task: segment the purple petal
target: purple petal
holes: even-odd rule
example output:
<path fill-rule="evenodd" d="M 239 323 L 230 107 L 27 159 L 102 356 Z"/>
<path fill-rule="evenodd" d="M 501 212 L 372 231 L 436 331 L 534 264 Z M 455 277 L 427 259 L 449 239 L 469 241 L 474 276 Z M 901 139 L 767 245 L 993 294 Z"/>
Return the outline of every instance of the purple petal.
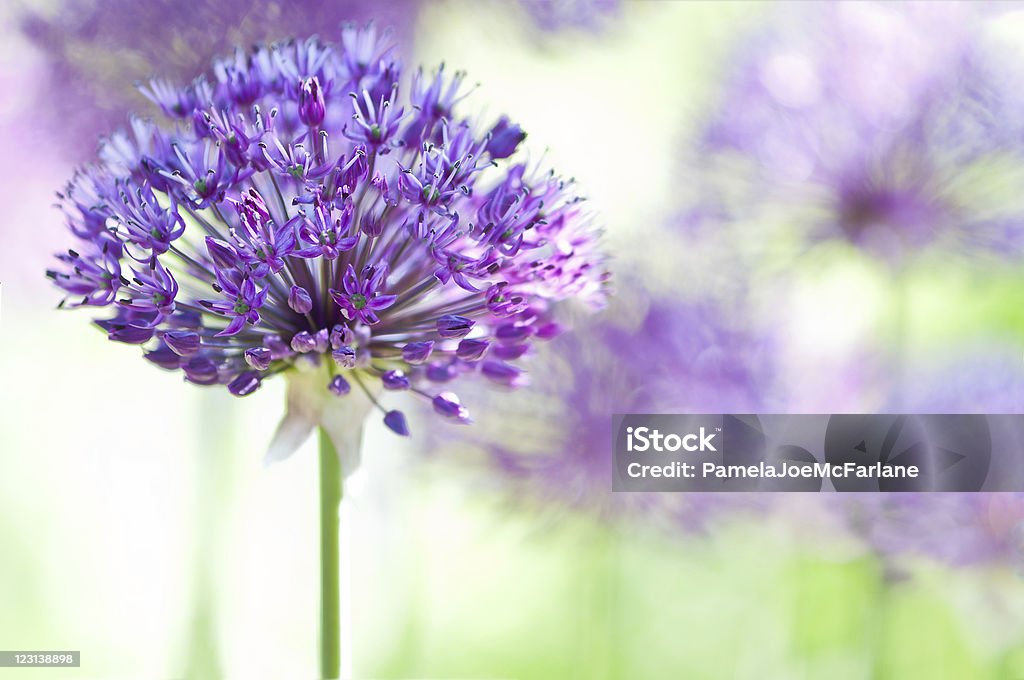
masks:
<path fill-rule="evenodd" d="M 145 353 L 145 358 L 155 364 L 165 369 L 174 370 L 179 368 L 181 364 L 181 357 L 163 344 L 155 350 Z"/>
<path fill-rule="evenodd" d="M 149 341 L 153 336 L 154 332 L 153 328 L 136 326 L 127 324 L 126 325 L 113 327 L 108 334 L 108 339 L 129 344 L 143 344 Z"/>
<path fill-rule="evenodd" d="M 292 338 L 290 345 L 292 350 L 299 353 L 307 353 L 313 351 L 316 347 L 316 341 L 308 331 L 301 331 Z"/>
<path fill-rule="evenodd" d="M 409 431 L 405 416 L 401 411 L 393 410 L 386 413 L 384 420 L 385 425 L 394 432 L 401 436 L 409 436 Z"/>
<path fill-rule="evenodd" d="M 246 350 L 244 356 L 247 364 L 254 369 L 259 370 L 266 370 L 270 365 L 273 358 L 271 350 L 264 347 L 257 347 Z"/>
<path fill-rule="evenodd" d="M 490 346 L 490 342 L 483 339 L 473 339 L 465 338 L 460 341 L 456 351 L 456 356 L 465 361 L 477 361 L 483 358 L 486 354 Z"/>
<path fill-rule="evenodd" d="M 368 307 L 375 310 L 382 310 L 388 308 L 396 301 L 397 297 L 396 295 L 377 295 L 368 302 Z"/>
<path fill-rule="evenodd" d="M 407 390 L 410 386 L 410 382 L 407 376 L 400 370 L 388 370 L 381 377 L 383 387 L 388 390 Z"/>
<path fill-rule="evenodd" d="M 200 347 L 200 337 L 195 332 L 181 331 L 170 331 L 164 334 L 163 338 L 168 347 L 180 356 L 189 356 L 199 351 Z"/>
<path fill-rule="evenodd" d="M 483 365 L 481 371 L 483 375 L 494 382 L 511 387 L 516 387 L 524 385 L 526 381 L 526 375 L 521 369 L 501 361 L 491 360 L 486 360 Z"/>
<path fill-rule="evenodd" d="M 406 344 L 402 350 L 402 355 L 404 360 L 413 365 L 418 365 L 423 363 L 429 358 L 434 346 L 434 341 L 423 341 L 421 342 L 411 342 Z"/>
<path fill-rule="evenodd" d="M 246 323 L 245 317 L 236 315 L 225 329 L 217 333 L 216 337 L 230 336 L 235 335 L 240 332 Z"/>
<path fill-rule="evenodd" d="M 461 338 L 466 336 L 472 329 L 476 322 L 466 317 L 457 315 L 445 315 L 438 319 L 437 324 L 438 333 L 444 338 Z"/>
<path fill-rule="evenodd" d="M 304 288 L 297 286 L 292 286 L 288 298 L 288 306 L 294 311 L 299 314 L 304 314 L 309 313 L 312 309 L 313 304 L 309 293 Z"/>
<path fill-rule="evenodd" d="M 218 378 L 218 371 L 216 365 L 212 360 L 206 357 L 198 356 L 193 356 L 182 368 L 190 382 L 203 385 L 210 385 L 216 383 Z"/>
<path fill-rule="evenodd" d="M 352 346 L 346 345 L 333 351 L 332 356 L 336 363 L 343 368 L 353 368 L 356 363 L 356 354 L 355 350 Z"/>
<path fill-rule="evenodd" d="M 247 371 L 240 374 L 228 384 L 228 388 L 231 393 L 236 396 L 246 396 L 257 390 L 261 384 L 261 375 L 256 371 Z"/>
<path fill-rule="evenodd" d="M 239 259 L 237 254 L 233 247 L 223 241 L 207 236 L 205 240 L 207 250 L 212 260 L 219 268 L 226 269 L 233 269 L 238 265 Z"/>
<path fill-rule="evenodd" d="M 343 396 L 348 394 L 351 390 L 351 386 L 347 380 L 340 375 L 336 375 L 331 380 L 327 388 L 336 396 Z"/>
<path fill-rule="evenodd" d="M 447 418 L 455 421 L 461 424 L 467 424 L 471 422 L 467 409 L 461 405 L 458 396 L 450 392 L 446 392 L 438 395 L 433 398 L 432 403 L 435 412 Z"/>

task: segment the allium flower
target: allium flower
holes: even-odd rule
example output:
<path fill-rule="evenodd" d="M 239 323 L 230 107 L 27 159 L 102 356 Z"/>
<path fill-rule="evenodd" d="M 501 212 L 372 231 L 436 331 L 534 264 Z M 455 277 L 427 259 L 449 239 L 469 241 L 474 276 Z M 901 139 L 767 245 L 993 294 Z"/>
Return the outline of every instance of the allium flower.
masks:
<path fill-rule="evenodd" d="M 391 50 L 378 42 L 372 29 L 347 28 L 338 47 L 310 39 L 278 43 L 215 62 L 212 71 L 179 88 L 157 79 L 141 87 L 169 120 L 167 127 L 139 118 L 103 142 L 99 162 L 78 172 L 59 198 L 75 242 L 48 275 L 66 293 L 65 306 L 106 308 L 111 313 L 97 322 L 112 340 L 145 346 L 145 357 L 162 368 L 181 371 L 190 383 L 224 385 L 239 397 L 255 392 L 265 378 L 281 373 L 293 378 L 289 418 L 300 421 L 282 426 L 280 456 L 289 452 L 355 386 L 375 403 L 380 389 L 408 391 L 424 398 L 440 416 L 459 423 L 470 419 L 448 382 L 474 372 L 504 386 L 524 383 L 524 372 L 515 362 L 533 342 L 553 336 L 552 303 L 571 298 L 602 305 L 606 278 L 593 227 L 571 183 L 514 156 L 523 134 L 504 117 L 489 125 L 461 115 L 461 75 L 416 73 L 409 88 Z M 381 408 L 392 431 L 409 434 L 404 415 Z"/>
<path fill-rule="evenodd" d="M 487 408 L 481 427 L 480 447 L 496 461 L 502 483 L 512 487 L 517 498 L 531 498 L 554 505 L 590 510 L 610 516 L 627 511 L 652 512 L 690 530 L 700 530 L 720 512 L 760 503 L 757 494 L 675 493 L 613 493 L 612 416 L 618 413 L 748 413 L 771 408 L 763 396 L 771 393 L 772 370 L 765 344 L 740 318 L 714 305 L 650 299 L 638 292 L 602 319 L 578 328 L 578 334 L 558 338 L 545 362 L 545 370 L 535 373 L 529 400 L 510 403 L 498 414 Z"/>
<path fill-rule="evenodd" d="M 395 29 L 404 38 L 416 17 L 418 3 L 412 0 L 391 0 L 385 3 L 362 0 L 265 0 L 257 4 L 235 0 L 191 0 L 186 7 L 173 0 L 137 2 L 130 0 L 61 0 L 45 11 L 23 10 L 22 30 L 43 53 L 50 81 L 37 111 L 54 117 L 53 132 L 63 134 L 76 158 L 93 152 L 92 137 L 121 123 L 127 110 L 137 110 L 140 101 L 131 84 L 156 73 L 175 80 L 189 79 L 229 45 L 243 45 L 285 39 L 293 35 L 333 33 L 344 22 L 376 20 Z M 247 57 L 241 52 L 235 58 L 219 62 L 222 77 L 230 81 L 241 99 L 256 99 L 258 84 L 236 61 Z"/>
<path fill-rule="evenodd" d="M 894 263 L 924 245 L 944 246 L 952 252 L 1018 253 L 1024 243 L 1024 207 L 1015 190 L 1024 174 L 1024 142 L 1020 122 L 1022 77 L 1004 65 L 1017 63 L 1017 56 L 1003 52 L 983 31 L 985 15 L 966 4 L 798 3 L 784 6 L 774 27 L 748 37 L 700 148 L 701 166 L 718 165 L 727 169 L 725 202 L 744 196 L 744 215 L 767 214 L 776 222 L 801 225 L 809 242 L 839 238 Z"/>

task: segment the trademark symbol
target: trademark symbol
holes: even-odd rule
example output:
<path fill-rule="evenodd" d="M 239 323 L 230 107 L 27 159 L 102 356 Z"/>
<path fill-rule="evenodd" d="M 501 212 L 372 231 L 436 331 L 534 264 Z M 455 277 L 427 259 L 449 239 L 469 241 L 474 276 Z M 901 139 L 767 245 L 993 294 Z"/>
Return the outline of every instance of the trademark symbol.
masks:
<path fill-rule="evenodd" d="M 715 428 L 716 432 L 722 432 L 722 428 L 718 427 Z"/>

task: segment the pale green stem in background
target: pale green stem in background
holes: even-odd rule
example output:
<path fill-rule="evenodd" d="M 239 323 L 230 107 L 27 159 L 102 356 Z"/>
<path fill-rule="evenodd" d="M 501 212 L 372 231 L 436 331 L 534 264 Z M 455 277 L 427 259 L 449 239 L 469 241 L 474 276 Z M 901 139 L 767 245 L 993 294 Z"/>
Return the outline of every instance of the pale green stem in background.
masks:
<path fill-rule="evenodd" d="M 609 523 L 597 523 L 585 533 L 592 534 L 588 549 L 581 550 L 580 556 L 584 559 L 580 569 L 581 601 L 579 611 L 581 615 L 578 632 L 577 671 L 575 677 L 588 680 L 611 680 L 618 677 L 618 655 L 622 653 L 623 638 L 617 634 L 618 620 L 622 613 L 619 609 L 619 556 L 620 544 L 617 524 L 613 521 Z"/>
<path fill-rule="evenodd" d="M 869 634 L 868 641 L 868 646 L 871 678 L 887 678 L 886 657 L 886 647 L 889 630 L 889 599 L 892 594 L 888 574 L 883 574 L 878 586 L 878 592 L 875 605 L 872 610 L 873 633 Z"/>
<path fill-rule="evenodd" d="M 907 364 L 910 351 L 910 325 L 911 301 L 910 276 L 904 271 L 894 273 L 891 296 L 892 300 L 891 353 L 892 357 L 889 380 L 891 387 L 891 397 L 901 410 L 905 410 L 905 381 L 909 372 Z"/>
<path fill-rule="evenodd" d="M 199 391 L 199 442 L 195 450 L 199 460 L 196 467 L 195 515 L 197 520 L 196 541 L 192 559 L 193 583 L 186 623 L 184 677 L 200 679 L 225 677 L 217 637 L 216 574 L 217 562 L 215 555 L 232 489 L 235 450 L 232 412 L 235 406 L 234 397 L 208 389 Z"/>

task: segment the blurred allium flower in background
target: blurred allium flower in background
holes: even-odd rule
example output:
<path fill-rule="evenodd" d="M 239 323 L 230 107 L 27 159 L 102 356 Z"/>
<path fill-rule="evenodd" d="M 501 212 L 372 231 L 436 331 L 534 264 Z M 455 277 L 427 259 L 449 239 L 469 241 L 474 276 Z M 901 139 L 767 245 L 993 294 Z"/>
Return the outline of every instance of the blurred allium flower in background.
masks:
<path fill-rule="evenodd" d="M 158 74 L 174 82 L 185 82 L 223 52 L 224 45 L 248 45 L 288 38 L 295 35 L 333 35 L 343 23 L 373 20 L 396 31 L 399 44 L 406 46 L 425 0 L 390 0 L 381 3 L 364 0 L 264 0 L 257 2 L 194 0 L 185 7 L 171 0 L 136 2 L 121 0 L 61 0 L 51 8 L 24 10 L 21 22 L 23 32 L 45 56 L 47 86 L 37 111 L 52 117 L 52 128 L 62 134 L 64 147 L 75 160 L 87 158 L 96 149 L 91 137 L 120 125 L 127 111 L 138 110 L 142 101 L 131 84 Z M 621 0 L 522 0 L 521 5 L 537 29 L 552 32 L 574 27 L 597 28 L 618 11 Z"/>
<path fill-rule="evenodd" d="M 724 510 L 752 506 L 755 494 L 672 493 L 613 493 L 612 418 L 615 413 L 683 413 L 756 412 L 768 408 L 774 378 L 768 343 L 756 333 L 739 309 L 727 309 L 730 305 L 650 299 L 634 279 L 629 300 L 619 297 L 602 317 L 576 326 L 578 333 L 555 340 L 542 359 L 545 370 L 536 372 L 529 399 L 507 399 L 502 409 L 483 413 L 478 444 L 497 465 L 499 484 L 513 491 L 514 498 L 615 516 L 634 511 L 652 511 L 654 520 L 667 519 L 674 525 L 698 531 Z"/>
<path fill-rule="evenodd" d="M 855 535 L 859 536 L 890 565 L 908 558 L 925 558 L 953 566 L 988 565 L 1024 569 L 1024 493 L 911 493 L 865 493 L 827 499 L 830 508 L 842 514 Z M 886 409 L 892 412 L 1009 414 L 1024 413 L 1024 366 L 1019 349 L 985 347 L 945 361 L 945 366 L 936 371 L 933 366 L 944 362 L 932 358 L 926 364 L 933 367 L 924 372 L 920 366 L 909 374 L 908 387 Z M 1024 430 L 999 433 L 1003 447 L 1016 440 L 1018 449 L 1024 441 Z M 1000 477 L 1018 472 L 993 470 L 990 474 Z"/>
<path fill-rule="evenodd" d="M 884 408 L 887 412 L 926 413 L 1024 413 L 1024 351 L 1007 340 L 1002 344 L 991 342 L 977 343 L 959 348 L 952 356 L 923 355 L 909 366 L 906 384 L 897 395 L 892 395 Z"/>
<path fill-rule="evenodd" d="M 949 566 L 990 565 L 1020 569 L 1024 563 L 1024 495 L 1017 493 L 899 493 L 895 494 L 858 494 L 856 498 L 846 500 L 843 509 L 852 532 L 860 537 L 889 564 L 910 558 L 927 558 Z"/>
<path fill-rule="evenodd" d="M 401 67 L 372 31 L 348 27 L 338 49 L 311 39 L 277 43 L 215 61 L 213 71 L 180 88 L 156 79 L 142 89 L 175 125 L 167 130 L 143 118 L 103 142 L 99 163 L 79 171 L 60 197 L 75 244 L 48 275 L 67 293 L 65 304 L 114 310 L 96 323 L 115 341 L 144 346 L 146 359 L 199 385 L 224 384 L 235 395 L 249 395 L 268 377 L 282 372 L 291 378 L 290 416 L 300 420 L 288 449 L 300 443 L 327 405 L 356 389 L 375 403 L 379 390 L 411 392 L 424 398 L 443 419 L 468 423 L 468 411 L 448 388 L 452 380 L 475 372 L 502 386 L 519 386 L 526 378 L 517 362 L 535 342 L 557 334 L 551 304 L 574 297 L 596 307 L 604 302 L 606 276 L 595 230 L 569 182 L 524 160 L 510 160 L 526 135 L 505 117 L 486 123 L 456 113 L 467 93 L 460 73 L 418 71 L 405 83 Z M 409 433 L 403 413 L 386 410 L 383 422 L 399 435 Z"/>
<path fill-rule="evenodd" d="M 311 34 L 333 35 L 347 21 L 364 22 L 370 19 L 393 28 L 403 40 L 411 30 L 419 3 L 412 0 L 391 0 L 383 4 L 359 0 L 306 0 L 249 2 L 204 0 L 190 1 L 187 6 L 171 0 L 136 2 L 121 0 L 62 0 L 50 9 L 27 11 L 22 21 L 24 32 L 45 54 L 49 85 L 45 90 L 46 101 L 36 109 L 52 117 L 52 127 L 61 133 L 73 159 L 83 159 L 95 152 L 94 136 L 122 124 L 126 111 L 137 110 L 144 102 L 132 84 L 157 74 L 176 82 L 186 82 L 224 51 L 225 45 L 246 45 Z"/>
<path fill-rule="evenodd" d="M 570 28 L 580 28 L 588 30 L 598 30 L 605 26 L 622 8 L 622 0 L 521 0 L 521 4 L 538 28 L 547 31 L 558 31 Z"/>
<path fill-rule="evenodd" d="M 765 214 L 780 216 L 787 229 L 798 223 L 804 243 L 839 238 L 896 264 L 909 252 L 927 245 L 945 246 L 951 252 L 1019 253 L 1024 240 L 1024 204 L 1018 193 L 1024 174 L 1023 76 L 1007 64 L 1018 64 L 1018 56 L 986 37 L 986 14 L 969 5 L 952 3 L 834 3 L 811 5 L 783 5 L 774 23 L 746 38 L 734 68 L 727 70 L 726 89 L 699 146 L 703 166 L 724 167 L 720 199 L 730 208 L 765 223 Z"/>

